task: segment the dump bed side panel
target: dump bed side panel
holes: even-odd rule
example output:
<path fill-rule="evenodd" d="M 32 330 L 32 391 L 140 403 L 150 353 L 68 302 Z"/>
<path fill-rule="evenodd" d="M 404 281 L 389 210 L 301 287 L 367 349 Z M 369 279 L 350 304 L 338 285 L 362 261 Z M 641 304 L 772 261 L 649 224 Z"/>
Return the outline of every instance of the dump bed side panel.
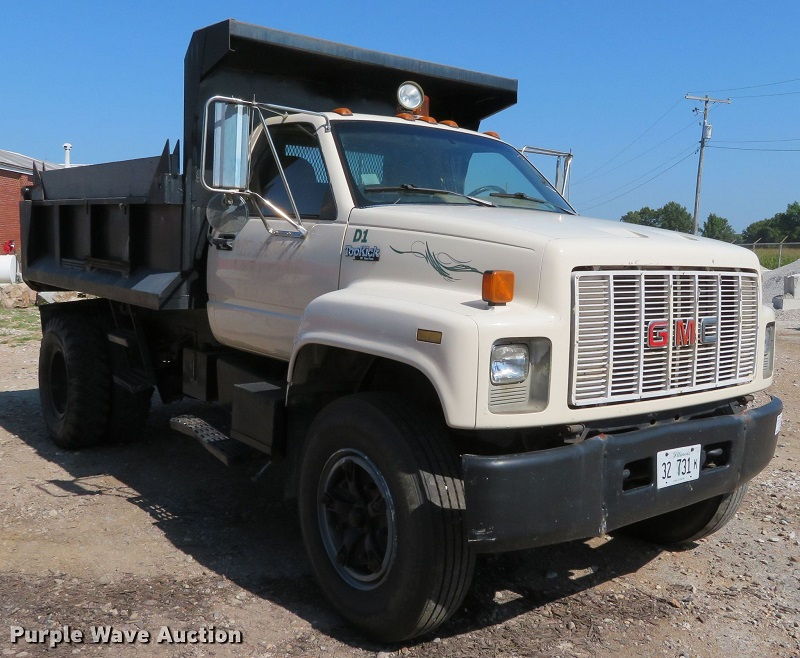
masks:
<path fill-rule="evenodd" d="M 190 308 L 190 298 L 187 282 L 193 264 L 183 256 L 183 225 L 182 178 L 178 173 L 178 149 L 171 155 L 166 147 L 162 156 L 35 173 L 35 183 L 21 207 L 22 231 L 22 267 L 24 280 L 36 290 L 75 290 L 146 308 Z"/>

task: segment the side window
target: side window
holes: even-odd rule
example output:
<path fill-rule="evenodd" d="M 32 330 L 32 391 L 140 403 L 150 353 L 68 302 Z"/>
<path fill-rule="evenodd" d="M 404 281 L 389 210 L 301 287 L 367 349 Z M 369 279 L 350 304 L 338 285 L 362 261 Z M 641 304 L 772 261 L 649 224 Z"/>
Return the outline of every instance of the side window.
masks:
<path fill-rule="evenodd" d="M 316 135 L 312 126 L 308 124 L 291 123 L 270 126 L 270 132 L 301 218 L 333 220 L 336 216 L 336 209 L 328 175 Z M 251 188 L 290 215 L 293 210 L 265 136 L 261 135 L 258 140 L 252 169 Z M 265 207 L 264 212 L 268 213 L 269 209 Z"/>

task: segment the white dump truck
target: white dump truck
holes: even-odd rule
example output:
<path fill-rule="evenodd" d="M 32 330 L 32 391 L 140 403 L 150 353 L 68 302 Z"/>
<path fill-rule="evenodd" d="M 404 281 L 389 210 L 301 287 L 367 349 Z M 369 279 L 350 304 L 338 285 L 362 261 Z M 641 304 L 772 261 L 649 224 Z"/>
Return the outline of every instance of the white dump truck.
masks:
<path fill-rule="evenodd" d="M 287 500 L 296 500 L 305 547 L 321 587 L 339 613 L 374 638 L 400 641 L 431 631 L 457 610 L 469 586 L 476 554 L 534 547 L 621 531 L 669 544 L 692 542 L 730 521 L 749 483 L 773 457 L 781 416 L 779 399 L 755 404 L 753 395 L 771 385 L 775 315 L 762 304 L 758 261 L 745 249 L 698 237 L 580 216 L 517 148 L 479 126 L 485 118 L 516 102 L 517 81 L 280 32 L 230 20 L 195 32 L 185 62 L 185 152 L 120 162 L 37 173 L 23 200 L 23 278 L 37 290 L 78 290 L 91 299 L 43 306 L 39 385 L 44 421 L 58 446 L 76 448 L 139 437 L 155 389 L 164 402 L 190 397 L 229 411 L 229 423 L 214 427 L 198 416 L 175 417 L 171 426 L 200 440 L 225 463 L 246 458 L 285 471 Z"/>

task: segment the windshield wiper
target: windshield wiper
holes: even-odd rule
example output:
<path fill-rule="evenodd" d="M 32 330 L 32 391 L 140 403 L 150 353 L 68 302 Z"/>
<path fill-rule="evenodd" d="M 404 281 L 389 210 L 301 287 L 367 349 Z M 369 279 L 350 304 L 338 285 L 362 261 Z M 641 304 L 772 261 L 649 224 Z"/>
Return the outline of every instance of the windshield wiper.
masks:
<path fill-rule="evenodd" d="M 570 212 L 569 210 L 544 199 L 533 197 L 521 192 L 517 192 L 513 193 L 489 193 L 491 197 L 519 199 L 538 203 L 550 205 L 565 212 Z"/>
<path fill-rule="evenodd" d="M 395 186 L 387 186 L 373 185 L 364 187 L 364 192 L 398 192 L 402 191 L 421 194 L 444 194 L 457 196 L 468 200 L 478 205 L 490 207 L 496 207 L 490 201 L 449 190 L 443 189 L 419 187 L 409 184 L 402 184 Z"/>
<path fill-rule="evenodd" d="M 519 199 L 541 203 L 550 203 L 543 199 L 532 197 L 526 194 L 521 192 L 511 193 L 500 193 L 494 192 L 488 195 L 492 197 L 507 198 L 512 198 Z"/>

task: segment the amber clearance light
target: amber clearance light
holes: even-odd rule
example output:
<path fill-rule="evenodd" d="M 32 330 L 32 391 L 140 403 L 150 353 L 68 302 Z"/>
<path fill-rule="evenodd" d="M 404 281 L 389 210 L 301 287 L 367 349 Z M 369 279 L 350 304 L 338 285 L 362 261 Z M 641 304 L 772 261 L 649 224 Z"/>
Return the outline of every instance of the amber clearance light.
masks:
<path fill-rule="evenodd" d="M 490 270 L 483 273 L 482 288 L 482 299 L 490 305 L 503 305 L 513 300 L 515 276 L 513 271 L 501 270 Z"/>

